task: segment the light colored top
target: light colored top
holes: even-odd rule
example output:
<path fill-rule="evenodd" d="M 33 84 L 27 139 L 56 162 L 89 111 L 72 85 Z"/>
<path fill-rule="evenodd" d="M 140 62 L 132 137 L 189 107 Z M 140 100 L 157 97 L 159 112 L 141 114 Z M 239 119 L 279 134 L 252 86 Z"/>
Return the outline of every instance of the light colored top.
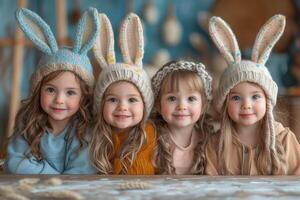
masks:
<path fill-rule="evenodd" d="M 232 147 L 231 152 L 231 161 L 234 165 L 233 164 L 233 169 L 229 169 L 235 173 L 231 175 L 259 175 L 256 165 L 256 161 L 255 156 L 257 149 L 256 147 L 251 147 L 244 145 L 239 141 L 237 137 L 233 137 Z M 286 155 L 287 171 L 287 175 L 300 175 L 300 146 L 298 141 L 294 133 L 288 128 L 283 127 L 281 123 L 276 122 L 275 124 L 276 140 L 282 143 Z M 207 163 L 205 173 L 208 175 L 221 175 L 221 173 L 218 169 L 218 152 L 220 133 L 218 133 L 212 136 L 206 147 L 206 151 Z"/>
<path fill-rule="evenodd" d="M 75 129 L 68 125 L 59 135 L 54 135 L 47 129 L 41 138 L 40 143 L 40 150 L 42 154 L 42 158 L 43 159 L 39 160 L 30 153 L 29 145 L 23 135 L 18 135 L 12 138 L 8 145 L 7 156 L 4 168 L 7 173 L 18 174 L 93 174 L 97 172 L 92 166 L 90 162 L 89 155 L 89 151 L 88 147 L 84 147 L 78 151 L 80 144 L 78 139 L 75 134 Z"/>
<path fill-rule="evenodd" d="M 176 143 L 171 133 L 169 133 L 172 143 L 173 157 L 173 161 L 172 163 L 175 168 L 175 173 L 178 175 L 184 175 L 191 174 L 190 172 L 190 168 L 192 167 L 194 155 L 194 149 L 199 141 L 199 138 L 197 134 L 193 131 L 190 141 L 190 142 L 187 147 L 183 147 Z"/>

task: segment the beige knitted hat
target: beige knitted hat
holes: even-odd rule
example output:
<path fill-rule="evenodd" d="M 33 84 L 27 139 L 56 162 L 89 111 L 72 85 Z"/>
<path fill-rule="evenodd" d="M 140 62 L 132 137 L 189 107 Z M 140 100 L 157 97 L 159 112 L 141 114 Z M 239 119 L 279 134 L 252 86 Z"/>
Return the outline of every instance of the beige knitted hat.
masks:
<path fill-rule="evenodd" d="M 144 101 L 146 109 L 146 116 L 148 116 L 153 106 L 153 101 L 154 101 L 150 78 L 146 72 L 144 71 L 142 61 L 144 53 L 144 48 L 143 31 L 140 19 L 136 14 L 130 13 L 125 18 L 121 26 L 119 35 L 121 52 L 124 62 L 116 64 L 114 48 L 114 37 L 111 23 L 105 14 L 99 14 L 100 26 L 100 32 L 96 40 L 93 50 L 95 56 L 102 69 L 96 84 L 94 94 L 94 111 L 95 113 L 99 111 L 103 95 L 108 87 L 113 83 L 122 80 L 131 82 L 139 89 Z"/>
<path fill-rule="evenodd" d="M 251 60 L 241 60 L 241 55 L 237 40 L 231 29 L 225 21 L 218 17 L 211 17 L 209 24 L 209 32 L 212 39 L 229 65 L 228 67 L 221 76 L 218 89 L 214 101 L 217 111 L 220 111 L 228 94 L 233 87 L 241 82 L 248 81 L 258 84 L 265 92 L 269 100 L 267 100 L 267 113 L 268 127 L 270 131 L 270 138 L 265 138 L 272 149 L 275 149 L 275 139 L 273 115 L 272 110 L 276 103 L 278 89 L 277 85 L 273 80 L 265 64 L 270 54 L 273 47 L 283 33 L 285 26 L 285 17 L 281 15 L 275 15 L 264 24 L 257 36 L 252 52 L 252 56 Z"/>
<path fill-rule="evenodd" d="M 152 86 L 154 93 L 155 98 L 156 98 L 160 90 L 161 84 L 164 78 L 170 73 L 174 71 L 182 70 L 195 72 L 201 79 L 202 83 L 203 83 L 206 97 L 209 100 L 211 100 L 212 84 L 212 78 L 208 73 L 205 68 L 205 66 L 201 63 L 197 63 L 185 61 L 176 61 L 178 62 L 173 62 L 169 64 L 164 65 L 162 68 L 160 68 L 152 78 Z"/>

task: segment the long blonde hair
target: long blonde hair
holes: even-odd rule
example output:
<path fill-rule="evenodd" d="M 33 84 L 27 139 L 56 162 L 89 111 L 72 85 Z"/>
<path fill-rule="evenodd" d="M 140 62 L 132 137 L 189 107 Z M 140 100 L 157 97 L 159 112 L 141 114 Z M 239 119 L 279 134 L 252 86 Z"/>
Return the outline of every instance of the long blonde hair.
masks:
<path fill-rule="evenodd" d="M 23 135 L 24 139 L 29 143 L 30 153 L 38 159 L 40 160 L 44 157 L 41 153 L 39 144 L 41 138 L 44 134 L 46 127 L 52 128 L 48 120 L 48 115 L 42 108 L 40 104 L 41 90 L 42 86 L 57 77 L 62 73 L 67 71 L 55 71 L 44 77 L 37 85 L 34 89 L 30 97 L 22 101 L 22 104 L 16 116 L 16 120 L 13 135 L 9 138 L 11 139 L 16 136 Z M 84 138 L 85 133 L 89 123 L 91 119 L 90 110 L 91 112 L 91 93 L 87 84 L 82 80 L 74 73 L 76 79 L 79 83 L 82 93 L 82 97 L 80 101 L 79 109 L 76 114 L 75 113 L 70 121 L 76 120 L 75 131 L 80 143 L 80 148 L 87 144 Z"/>
<path fill-rule="evenodd" d="M 175 174 L 175 169 L 172 163 L 173 160 L 172 155 L 173 151 L 169 134 L 168 124 L 164 120 L 159 112 L 160 108 L 160 103 L 162 94 L 179 90 L 179 85 L 184 82 L 192 89 L 200 92 L 202 100 L 202 107 L 203 113 L 197 122 L 195 126 L 196 131 L 199 135 L 200 140 L 194 150 L 193 163 L 190 172 L 192 174 L 204 174 L 205 167 L 206 163 L 205 151 L 204 151 L 207 140 L 207 134 L 209 130 L 209 126 L 206 122 L 206 112 L 208 108 L 208 101 L 205 94 L 203 84 L 201 78 L 195 72 L 184 70 L 178 70 L 170 73 L 166 76 L 162 82 L 160 90 L 158 96 L 155 101 L 155 110 L 152 116 L 154 122 L 158 133 L 157 146 L 155 153 L 155 166 L 157 170 L 156 174 Z"/>
<path fill-rule="evenodd" d="M 103 114 L 104 100 L 102 100 L 106 98 L 107 89 L 103 96 L 100 107 L 100 110 L 96 113 L 92 135 L 91 145 L 90 152 L 92 162 L 94 166 L 97 170 L 99 174 L 112 174 L 114 171 L 113 165 L 111 163 L 114 156 L 118 155 L 120 158 L 122 169 L 121 174 L 126 174 L 134 162 L 137 156 L 138 152 L 142 149 L 143 145 L 147 142 L 147 135 L 145 129 L 146 122 L 145 109 L 145 102 L 144 105 L 144 114 L 141 122 L 136 125 L 129 131 L 128 136 L 125 141 L 121 148 L 120 152 L 115 152 L 114 145 L 112 128 L 104 119 Z"/>
<path fill-rule="evenodd" d="M 270 144 L 269 137 L 271 130 L 275 133 L 274 126 L 274 122 L 273 118 L 272 107 L 270 99 L 267 99 L 266 103 L 266 107 L 267 107 L 265 116 L 261 119 L 258 130 L 259 130 L 259 138 L 257 146 L 257 150 L 255 156 L 257 170 L 259 175 L 282 175 L 286 174 L 287 170 L 286 162 L 285 153 L 283 146 L 276 136 L 275 146 L 275 150 L 271 149 L 269 144 Z M 229 99 L 229 95 L 227 95 L 226 102 L 222 108 L 221 113 L 222 118 L 221 120 L 220 135 L 219 148 L 218 146 L 219 173 L 223 175 L 238 175 L 234 173 L 234 167 L 237 167 L 231 159 L 232 151 L 231 153 L 232 147 L 233 137 L 238 136 L 234 127 L 234 123 L 231 119 L 228 114 L 227 107 Z M 271 126 L 268 125 L 271 124 Z"/>

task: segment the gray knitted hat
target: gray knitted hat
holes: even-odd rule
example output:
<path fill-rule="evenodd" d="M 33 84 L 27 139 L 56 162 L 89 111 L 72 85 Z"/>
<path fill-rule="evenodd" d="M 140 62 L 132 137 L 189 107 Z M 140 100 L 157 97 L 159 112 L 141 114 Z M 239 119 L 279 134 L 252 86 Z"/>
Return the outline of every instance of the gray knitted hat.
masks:
<path fill-rule="evenodd" d="M 95 56 L 102 69 L 96 84 L 94 94 L 94 111 L 95 113 L 99 111 L 103 95 L 108 87 L 113 83 L 120 81 L 127 81 L 132 83 L 139 89 L 144 101 L 146 109 L 146 116 L 149 116 L 152 108 L 154 100 L 151 85 L 151 81 L 147 73 L 144 71 L 142 61 L 144 53 L 144 48 L 143 31 L 140 19 L 136 14 L 130 13 L 124 19 L 120 29 L 120 47 L 124 62 L 122 63 L 116 63 L 114 48 L 114 37 L 111 23 L 105 14 L 99 14 L 100 26 L 100 32 L 96 40 L 93 50 Z"/>
<path fill-rule="evenodd" d="M 179 61 L 171 63 L 169 65 L 167 64 L 160 68 L 152 78 L 152 85 L 154 93 L 156 99 L 158 95 L 160 90 L 161 84 L 164 78 L 170 73 L 174 71 L 183 70 L 195 72 L 201 79 L 202 82 L 204 86 L 206 97 L 209 100 L 211 100 L 212 84 L 212 78 L 208 73 L 205 68 L 205 67 L 202 63 L 198 63 L 183 61 Z"/>
<path fill-rule="evenodd" d="M 275 15 L 264 24 L 257 36 L 252 52 L 252 56 L 251 60 L 241 60 L 241 55 L 237 40 L 231 29 L 225 21 L 218 17 L 211 17 L 209 24 L 209 32 L 212 39 L 229 65 L 228 67 L 221 76 L 218 89 L 214 101 L 217 111 L 221 111 L 223 105 L 228 94 L 233 87 L 242 82 L 249 81 L 258 84 L 263 89 L 267 96 L 269 103 L 267 103 L 267 118 L 269 122 L 268 126 L 270 129 L 271 135 L 269 139 L 271 148 L 275 149 L 275 136 L 272 110 L 276 103 L 278 89 L 277 85 L 273 80 L 265 64 L 270 54 L 273 47 L 283 33 L 285 26 L 285 17 L 281 15 Z"/>
<path fill-rule="evenodd" d="M 35 89 L 37 85 L 44 77 L 53 72 L 62 70 L 67 71 L 71 71 L 77 75 L 92 89 L 94 84 L 94 79 L 92 66 L 86 53 L 91 49 L 98 34 L 99 28 L 99 24 L 97 16 L 98 12 L 95 8 L 89 8 L 82 16 L 77 26 L 77 30 L 74 45 L 72 48 L 59 48 L 52 32 L 50 28 L 42 18 L 35 13 L 25 8 L 19 8 L 16 13 L 16 17 L 20 27 L 26 35 L 40 51 L 44 53 L 38 64 L 38 68 L 31 78 L 31 93 Z"/>

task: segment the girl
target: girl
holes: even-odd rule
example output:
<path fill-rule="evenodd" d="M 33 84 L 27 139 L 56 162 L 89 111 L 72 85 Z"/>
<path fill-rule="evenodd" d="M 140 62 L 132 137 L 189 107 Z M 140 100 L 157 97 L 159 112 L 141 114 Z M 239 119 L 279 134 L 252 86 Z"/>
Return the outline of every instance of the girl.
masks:
<path fill-rule="evenodd" d="M 276 102 L 278 89 L 265 65 L 272 48 L 283 33 L 285 25 L 285 18 L 281 15 L 275 15 L 262 27 L 256 39 L 251 60 L 241 60 L 241 56 L 236 38 L 230 28 L 221 18 L 213 17 L 210 21 L 209 28 L 211 37 L 229 64 L 229 66 L 222 75 L 216 95 L 215 102 L 216 108 L 221 114 L 221 126 L 220 133 L 215 135 L 210 141 L 206 150 L 208 161 L 206 169 L 206 173 L 212 175 L 285 175 L 300 174 L 300 146 L 295 136 L 288 128 L 284 128 L 280 123 L 274 121 L 272 112 Z"/>
<path fill-rule="evenodd" d="M 204 65 L 191 62 L 180 61 L 176 62 L 173 61 L 165 65 L 156 73 L 152 79 L 152 84 L 155 96 L 155 107 L 157 112 L 154 120 L 158 136 L 157 150 L 155 156 L 156 167 L 158 174 L 204 174 L 206 160 L 204 152 L 204 148 L 207 140 L 207 135 L 209 128 L 205 118 L 205 114 L 208 108 L 208 104 L 211 97 L 211 83 L 212 79 L 205 69 Z"/>
<path fill-rule="evenodd" d="M 120 45 L 124 63 L 115 63 L 114 42 L 114 38 L 111 25 L 109 20 L 104 14 L 100 14 L 99 17 L 101 23 L 100 33 L 97 39 L 93 50 L 98 62 L 103 69 L 95 86 L 94 99 L 95 123 L 94 127 L 90 152 L 92 161 L 99 174 L 138 174 L 142 175 L 149 174 L 154 174 L 154 168 L 152 162 L 153 151 L 155 144 L 155 132 L 151 123 L 146 121 L 153 104 L 153 94 L 149 77 L 143 69 L 142 62 L 144 48 L 142 27 L 139 17 L 131 12 L 123 21 L 120 32 Z"/>
<path fill-rule="evenodd" d="M 85 133 L 91 118 L 90 113 L 91 102 L 90 102 L 93 85 L 93 78 L 92 67 L 87 56 L 87 51 L 92 48 L 94 42 L 99 28 L 97 14 L 97 10 L 91 8 L 84 13 L 78 25 L 77 35 L 74 46 L 72 50 L 65 48 L 59 49 L 53 34 L 47 24 L 36 14 L 24 8 L 17 10 L 16 14 L 17 20 L 21 28 L 29 39 L 45 54 L 40 60 L 37 71 L 31 76 L 31 92 L 29 98 L 25 100 L 17 114 L 14 132 L 11 138 L 8 147 L 8 156 L 5 164 L 5 168 L 8 173 L 29 174 L 55 174 L 78 173 L 90 173 L 94 172 L 87 159 L 88 151 L 86 147 L 88 138 Z M 82 39 L 84 34 L 89 34 L 85 41 Z"/>

